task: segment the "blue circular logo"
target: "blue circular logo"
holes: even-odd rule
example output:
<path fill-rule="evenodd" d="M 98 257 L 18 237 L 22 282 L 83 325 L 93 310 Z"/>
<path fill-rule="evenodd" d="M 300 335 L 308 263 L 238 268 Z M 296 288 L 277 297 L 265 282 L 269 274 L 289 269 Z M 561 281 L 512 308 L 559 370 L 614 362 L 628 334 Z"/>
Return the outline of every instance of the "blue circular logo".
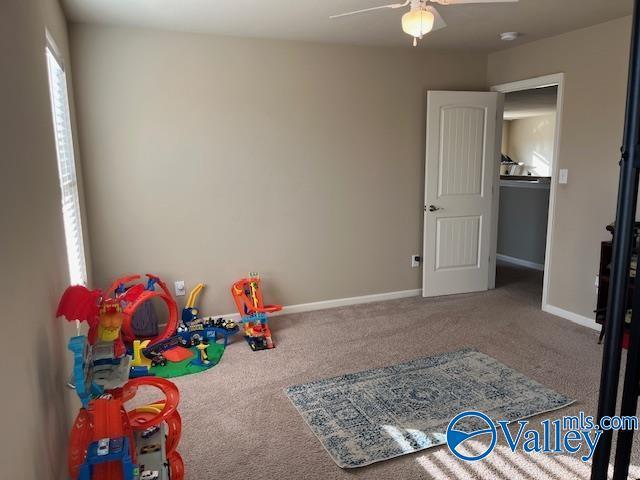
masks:
<path fill-rule="evenodd" d="M 483 459 L 491 453 L 495 447 L 497 440 L 497 433 L 495 425 L 489 417 L 482 412 L 472 411 L 467 411 L 459 414 L 451 420 L 448 426 L 446 435 L 447 439 L 447 444 L 451 452 L 457 457 L 466 461 L 475 461 Z M 484 451 L 479 452 L 475 455 L 466 455 L 458 451 L 464 442 L 476 436 L 485 434 L 491 435 L 491 441 Z M 456 429 L 457 424 L 466 424 L 466 428 Z M 473 430 L 469 431 L 470 425 L 472 425 Z"/>

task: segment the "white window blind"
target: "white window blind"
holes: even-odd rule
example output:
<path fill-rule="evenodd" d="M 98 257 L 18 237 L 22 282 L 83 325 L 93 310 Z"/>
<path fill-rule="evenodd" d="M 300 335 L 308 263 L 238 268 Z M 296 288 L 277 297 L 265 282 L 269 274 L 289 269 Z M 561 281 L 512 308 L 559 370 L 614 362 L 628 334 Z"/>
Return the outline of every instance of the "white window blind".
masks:
<path fill-rule="evenodd" d="M 78 191 L 70 117 L 66 78 L 63 66 L 56 56 L 52 47 L 48 46 L 46 52 L 53 119 L 61 194 L 62 207 L 70 281 L 72 285 L 78 284 L 85 285 L 87 281 L 86 267 L 84 249 Z"/>

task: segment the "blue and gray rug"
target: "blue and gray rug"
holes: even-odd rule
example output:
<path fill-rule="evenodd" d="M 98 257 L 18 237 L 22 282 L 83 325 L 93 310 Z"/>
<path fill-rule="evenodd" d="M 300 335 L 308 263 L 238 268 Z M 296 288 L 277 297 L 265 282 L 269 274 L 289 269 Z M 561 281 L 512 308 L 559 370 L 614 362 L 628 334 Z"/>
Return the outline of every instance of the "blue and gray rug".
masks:
<path fill-rule="evenodd" d="M 343 468 L 360 467 L 446 443 L 446 431 L 448 424 L 455 415 L 466 410 L 479 410 L 495 420 L 517 420 L 558 409 L 572 403 L 572 400 L 507 367 L 491 357 L 470 348 L 392 366 L 360 372 L 289 387 L 285 391 L 306 422 L 338 465 Z"/>

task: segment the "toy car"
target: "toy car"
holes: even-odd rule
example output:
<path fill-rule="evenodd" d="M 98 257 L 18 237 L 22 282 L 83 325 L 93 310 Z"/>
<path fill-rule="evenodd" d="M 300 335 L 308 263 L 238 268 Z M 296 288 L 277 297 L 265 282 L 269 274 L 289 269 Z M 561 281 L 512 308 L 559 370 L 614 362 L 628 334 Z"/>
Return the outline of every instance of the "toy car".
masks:
<path fill-rule="evenodd" d="M 149 444 L 151 445 L 146 445 L 141 448 L 140 450 L 140 454 L 145 454 L 159 451 L 161 447 L 160 446 L 159 444 Z"/>
<path fill-rule="evenodd" d="M 103 438 L 99 440 L 98 439 L 98 444 L 96 452 L 97 457 L 98 456 L 104 456 L 109 454 L 109 445 L 110 439 L 108 438 Z"/>
<path fill-rule="evenodd" d="M 156 425 L 148 428 L 143 431 L 141 435 L 142 438 L 147 439 L 151 437 L 160 430 L 160 427 Z"/>
<path fill-rule="evenodd" d="M 159 478 L 159 471 L 145 470 L 140 474 L 139 480 L 158 480 Z"/>
<path fill-rule="evenodd" d="M 230 319 L 226 319 L 222 317 L 219 318 L 214 320 L 213 325 L 217 327 L 222 328 L 226 330 L 233 330 L 237 329 L 237 326 L 236 322 Z"/>
<path fill-rule="evenodd" d="M 157 353 L 157 354 L 152 355 L 151 361 L 151 365 L 154 366 L 165 366 L 167 362 L 166 358 L 161 353 Z"/>
<path fill-rule="evenodd" d="M 109 450 L 110 448 L 110 453 L 118 453 L 122 451 L 123 445 L 123 439 L 121 438 L 118 438 L 110 440 L 110 445 Z"/>

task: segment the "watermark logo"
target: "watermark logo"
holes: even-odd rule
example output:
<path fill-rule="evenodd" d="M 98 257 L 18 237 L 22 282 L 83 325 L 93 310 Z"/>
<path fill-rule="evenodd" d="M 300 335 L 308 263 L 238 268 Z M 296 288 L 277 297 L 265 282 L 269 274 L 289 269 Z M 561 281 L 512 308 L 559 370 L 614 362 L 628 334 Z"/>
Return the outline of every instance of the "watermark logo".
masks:
<path fill-rule="evenodd" d="M 470 461 L 475 461 L 483 459 L 491 453 L 495 447 L 498 437 L 496 428 L 492 420 L 485 413 L 474 411 L 469 411 L 458 414 L 449 424 L 446 435 L 448 447 L 454 455 L 463 460 Z M 465 442 L 479 435 L 485 435 L 487 434 L 491 435 L 491 441 L 485 450 L 473 455 L 468 455 L 462 452 Z M 470 432 L 469 425 L 474 425 Z"/>
<path fill-rule="evenodd" d="M 581 412 L 575 416 L 566 416 L 554 420 L 546 419 L 530 428 L 530 422 L 526 420 L 512 422 L 501 420 L 495 422 L 484 413 L 477 411 L 465 411 L 454 417 L 448 425 L 446 437 L 448 447 L 455 456 L 466 461 L 476 461 L 484 459 L 495 449 L 499 436 L 502 435 L 509 449 L 513 452 L 520 450 L 526 453 L 540 452 L 545 453 L 564 453 L 573 454 L 583 452 L 580 458 L 585 462 L 591 459 L 601 435 L 606 430 L 637 430 L 639 422 L 638 417 L 603 417 L 598 424 L 593 417 Z M 465 443 L 477 436 L 489 436 L 489 444 L 474 442 L 473 453 L 470 448 L 465 448 Z M 509 430 L 508 426 L 517 427 Z"/>

